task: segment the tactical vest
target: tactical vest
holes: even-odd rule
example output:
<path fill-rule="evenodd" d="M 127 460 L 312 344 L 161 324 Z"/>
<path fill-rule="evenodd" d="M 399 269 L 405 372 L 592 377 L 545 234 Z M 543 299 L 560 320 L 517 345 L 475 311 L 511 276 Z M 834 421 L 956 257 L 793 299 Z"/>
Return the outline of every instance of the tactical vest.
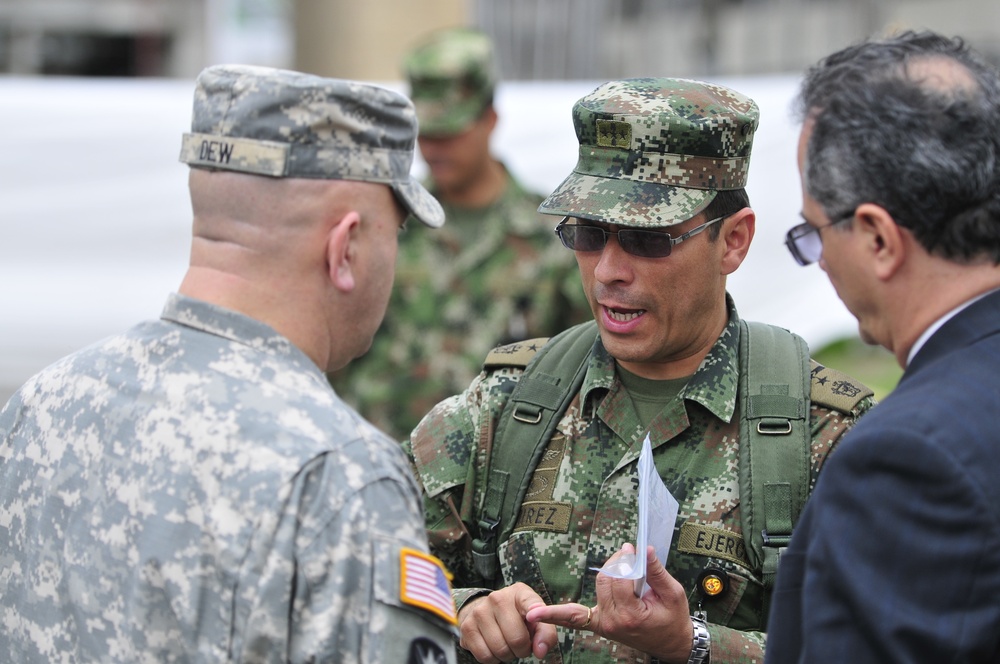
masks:
<path fill-rule="evenodd" d="M 772 588 L 780 554 L 787 547 L 794 526 L 809 494 L 811 435 L 809 416 L 811 401 L 847 414 L 873 392 L 845 375 L 811 361 L 805 340 L 785 329 L 765 324 L 740 321 L 739 366 L 739 394 L 740 440 L 738 466 L 741 507 L 741 526 L 750 564 L 759 571 L 766 590 Z M 477 516 L 478 533 L 472 543 L 472 555 L 478 573 L 492 582 L 499 569 L 497 546 L 511 535 L 534 471 L 558 423 L 579 390 L 587 368 L 587 360 L 599 335 L 594 321 L 569 329 L 550 339 L 531 340 L 493 349 L 483 368 L 524 367 L 524 372 L 501 413 L 491 449 L 485 489 Z M 812 388 L 811 374 L 822 372 L 825 379 Z M 832 385 L 851 386 L 850 390 L 833 391 Z"/>

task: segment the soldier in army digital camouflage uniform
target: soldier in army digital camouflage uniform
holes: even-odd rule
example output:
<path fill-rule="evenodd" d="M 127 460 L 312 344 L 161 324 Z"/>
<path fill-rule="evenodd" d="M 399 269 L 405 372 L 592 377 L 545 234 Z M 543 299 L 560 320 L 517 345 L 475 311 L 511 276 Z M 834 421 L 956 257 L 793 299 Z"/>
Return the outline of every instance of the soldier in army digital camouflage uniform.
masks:
<path fill-rule="evenodd" d="M 490 151 L 490 139 L 498 119 L 493 100 L 497 77 L 492 43 L 488 36 L 470 28 L 454 28 L 433 33 L 408 55 L 403 66 L 419 119 L 419 146 L 430 171 L 427 185 L 443 206 L 449 224 L 440 231 L 409 230 L 400 238 L 399 277 L 384 323 L 368 354 L 332 378 L 334 386 L 356 404 L 362 414 L 398 438 L 405 437 L 437 402 L 464 389 L 479 370 L 485 353 L 498 344 L 553 334 L 590 316 L 573 261 L 551 235 L 551 223 L 536 211 L 544 196 L 526 190 Z"/>
<path fill-rule="evenodd" d="M 379 324 L 391 290 L 398 232 L 408 212 L 433 228 L 445 221 L 437 203 L 409 174 L 415 147 L 416 120 L 413 107 L 404 96 L 378 87 L 265 68 L 216 65 L 203 71 L 197 80 L 191 133 L 184 135 L 181 160 L 189 164 L 194 227 L 191 264 L 178 292 L 169 297 L 161 317 L 69 356 L 29 380 L 0 413 L 0 651 L 7 662 L 454 662 L 454 609 L 444 568 L 428 552 L 417 488 L 399 446 L 372 427 L 337 397 L 323 375 L 364 352 Z"/>
<path fill-rule="evenodd" d="M 543 213 L 566 217 L 557 229 L 563 244 L 574 250 L 597 327 L 584 362 L 583 382 L 556 427 L 533 474 L 512 535 L 485 551 L 478 549 L 496 523 L 478 518 L 493 495 L 483 495 L 503 410 L 538 343 L 515 344 L 491 353 L 486 368 L 464 392 L 437 405 L 405 443 L 423 487 L 431 546 L 453 572 L 462 646 L 483 663 L 535 657 L 564 662 L 759 662 L 763 659 L 768 595 L 765 573 L 748 560 L 740 516 L 749 499 L 741 499 L 739 384 L 745 376 L 739 316 L 726 290 L 726 277 L 738 268 L 750 248 L 756 221 L 744 188 L 759 113 L 754 101 L 730 89 L 693 81 L 653 78 L 608 82 L 574 104 L 573 119 L 582 150 L 575 170 L 540 207 Z M 595 573 L 611 556 L 628 554 L 637 534 L 637 461 L 646 432 L 650 435 L 655 466 L 680 508 L 666 569 L 653 556 L 647 580 L 652 592 L 636 598 L 631 583 Z M 803 496 L 809 491 L 828 453 L 859 416 L 874 404 L 871 391 L 843 375 L 813 363 L 811 372 L 800 371 L 810 409 L 801 411 Z M 499 555 L 499 574 L 483 576 L 480 560 Z M 698 583 L 705 573 L 715 574 L 716 583 Z M 800 364 L 807 367 L 808 355 L 803 344 Z"/>

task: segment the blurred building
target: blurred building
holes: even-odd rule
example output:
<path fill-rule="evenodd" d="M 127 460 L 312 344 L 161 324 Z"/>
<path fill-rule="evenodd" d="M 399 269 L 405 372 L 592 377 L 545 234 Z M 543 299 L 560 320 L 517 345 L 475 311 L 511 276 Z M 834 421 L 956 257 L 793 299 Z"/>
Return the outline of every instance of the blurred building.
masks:
<path fill-rule="evenodd" d="M 982 51 L 1000 62 L 1000 1 L 985 0 L 0 0 L 0 73 L 38 75 L 193 77 L 204 65 L 225 61 L 286 66 L 326 75 L 372 80 L 398 80 L 400 58 L 424 33 L 438 26 L 474 24 L 496 37 L 503 76 L 511 80 L 559 79 L 596 80 L 641 75 L 724 76 L 798 71 L 830 51 L 873 34 L 896 28 L 931 28 L 947 34 L 960 34 Z"/>
<path fill-rule="evenodd" d="M 204 60 L 208 26 L 203 0 L 0 0 L 0 70 L 8 73 L 28 75 L 155 76 L 184 75 L 197 67 Z"/>
<path fill-rule="evenodd" d="M 477 0 L 472 20 L 496 38 L 506 78 L 523 79 L 605 80 L 626 76 L 725 76 L 799 72 L 828 53 L 869 36 L 900 28 L 930 28 L 949 35 L 958 35 L 1000 62 L 1000 3 L 995 0 Z"/>
<path fill-rule="evenodd" d="M 225 61 L 292 67 L 320 74 L 368 80 L 397 80 L 400 57 L 422 34 L 436 27 L 469 23 L 480 27 L 496 37 L 504 77 L 513 80 L 602 79 L 642 75 L 723 76 L 798 71 L 830 51 L 873 34 L 896 28 L 928 28 L 960 36 L 1000 62 L 1000 4 L 995 0 L 405 0 L 71 0 L 0 0 L 0 73 L 28 75 L 193 77 L 204 65 Z"/>
<path fill-rule="evenodd" d="M 133 77 L 192 77 L 207 64 L 221 60 L 287 66 L 292 64 L 294 39 L 289 10 L 289 0 L 0 0 L 0 72 L 21 75 L 108 76 Z"/>
<path fill-rule="evenodd" d="M 34 0 L 0 0 L 0 73 L 30 75 L 157 77 L 193 77 L 207 64 L 227 62 L 293 67 L 316 73 L 363 79 L 398 79 L 397 64 L 414 35 L 441 26 L 466 22 L 465 0 L 350 0 Z"/>

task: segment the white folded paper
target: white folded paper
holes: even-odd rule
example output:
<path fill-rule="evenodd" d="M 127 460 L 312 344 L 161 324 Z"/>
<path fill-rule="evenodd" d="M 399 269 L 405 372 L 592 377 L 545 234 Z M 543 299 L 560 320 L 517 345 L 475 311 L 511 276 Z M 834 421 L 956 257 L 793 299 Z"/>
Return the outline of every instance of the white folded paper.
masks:
<path fill-rule="evenodd" d="M 627 554 L 607 563 L 597 571 L 616 578 L 633 579 L 635 594 L 641 597 L 649 587 L 646 583 L 646 545 L 652 545 L 660 562 L 665 565 L 670 547 L 678 511 L 678 503 L 661 480 L 653 462 L 650 439 L 647 433 L 638 462 L 639 486 L 638 509 L 638 522 L 635 547 L 636 554 Z"/>

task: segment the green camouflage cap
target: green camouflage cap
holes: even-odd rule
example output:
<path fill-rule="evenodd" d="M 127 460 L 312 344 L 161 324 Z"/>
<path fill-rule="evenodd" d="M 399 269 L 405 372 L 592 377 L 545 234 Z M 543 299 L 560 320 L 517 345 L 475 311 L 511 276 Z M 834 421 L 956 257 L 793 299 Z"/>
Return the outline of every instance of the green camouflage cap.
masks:
<path fill-rule="evenodd" d="M 433 33 L 429 38 L 408 54 L 404 62 L 404 70 L 410 86 L 410 95 L 414 102 L 419 120 L 421 135 L 453 135 L 461 132 L 480 116 L 492 98 L 497 78 L 492 41 L 485 33 L 469 28 L 452 28 Z"/>
<path fill-rule="evenodd" d="M 229 170 L 274 177 L 351 180 L 387 184 L 412 215 L 431 228 L 443 225 L 445 216 L 437 200 L 409 174 L 414 156 L 417 123 L 413 105 L 405 96 L 381 87 L 351 81 L 326 78 L 284 70 L 256 66 L 216 65 L 203 70 L 196 80 L 191 131 L 183 136 L 180 160 L 196 168 Z"/>
<path fill-rule="evenodd" d="M 753 100 L 728 88 L 698 81 L 664 78 L 639 78 L 608 82 L 577 101 L 573 108 L 573 121 L 580 146 L 577 167 L 539 207 L 539 212 L 639 227 L 664 227 L 684 222 L 702 211 L 715 197 L 719 190 L 741 189 L 746 184 L 753 137 L 759 121 L 759 109 Z"/>

